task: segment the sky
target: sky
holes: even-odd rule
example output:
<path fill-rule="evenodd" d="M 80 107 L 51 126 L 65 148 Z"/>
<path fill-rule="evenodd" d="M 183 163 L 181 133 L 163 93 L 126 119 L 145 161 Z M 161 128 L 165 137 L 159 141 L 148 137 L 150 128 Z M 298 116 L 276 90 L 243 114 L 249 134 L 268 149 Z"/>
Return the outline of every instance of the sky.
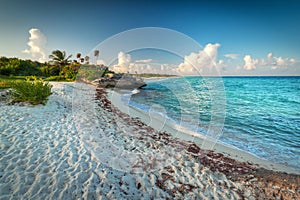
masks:
<path fill-rule="evenodd" d="M 114 70 L 125 71 L 168 73 L 176 73 L 190 75 L 206 74 L 213 75 L 217 71 L 222 75 L 251 75 L 255 76 L 264 75 L 300 75 L 300 2 L 296 0 L 224 1 L 219 0 L 205 1 L 167 1 L 141 1 L 132 0 L 126 1 L 76 0 L 68 1 L 0 0 L 0 56 L 13 57 L 43 61 L 47 61 L 51 51 L 58 49 L 73 55 L 74 60 L 77 52 L 87 55 L 100 44 L 119 33 L 133 29 L 147 27 L 156 27 L 168 30 L 173 30 L 179 34 L 183 34 L 201 46 L 201 49 L 192 48 L 179 55 L 174 54 L 160 50 L 151 50 L 147 49 L 129 52 L 124 52 L 123 43 L 118 44 L 120 50 L 114 53 L 115 62 L 109 62 L 103 56 L 108 49 L 101 49 L 98 62 L 110 65 Z M 185 41 L 174 40 L 170 45 L 170 49 L 177 48 Z"/>

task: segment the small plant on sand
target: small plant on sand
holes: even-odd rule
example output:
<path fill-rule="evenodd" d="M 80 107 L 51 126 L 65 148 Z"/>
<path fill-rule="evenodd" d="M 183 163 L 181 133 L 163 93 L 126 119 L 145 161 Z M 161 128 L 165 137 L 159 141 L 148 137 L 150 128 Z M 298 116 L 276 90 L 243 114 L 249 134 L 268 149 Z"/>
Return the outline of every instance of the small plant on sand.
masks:
<path fill-rule="evenodd" d="M 33 105 L 41 104 L 45 105 L 48 99 L 48 98 L 51 94 L 51 90 L 52 86 L 47 82 L 45 82 L 41 79 L 39 79 L 35 77 L 27 77 L 25 81 L 14 81 L 11 83 L 12 91 L 13 103 L 20 102 L 27 102 Z"/>
<path fill-rule="evenodd" d="M 10 88 L 11 86 L 11 82 L 9 81 L 0 80 L 0 90 L 3 89 Z"/>

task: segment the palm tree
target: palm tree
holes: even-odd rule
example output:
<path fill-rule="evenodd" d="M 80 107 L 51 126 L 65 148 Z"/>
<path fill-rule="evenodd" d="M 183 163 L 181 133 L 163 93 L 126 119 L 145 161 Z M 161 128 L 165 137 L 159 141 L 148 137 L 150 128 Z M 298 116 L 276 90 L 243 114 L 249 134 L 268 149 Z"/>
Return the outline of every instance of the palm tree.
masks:
<path fill-rule="evenodd" d="M 54 50 L 50 56 L 49 54 L 49 58 L 53 61 L 50 62 L 53 62 L 55 64 L 59 64 L 60 66 L 64 66 L 68 64 L 70 64 L 71 61 L 69 60 L 72 56 L 73 55 L 66 56 L 66 52 L 65 51 L 55 50 Z"/>
<path fill-rule="evenodd" d="M 99 50 L 94 50 L 94 55 L 96 58 L 96 64 L 97 66 L 97 62 L 99 55 Z"/>
<path fill-rule="evenodd" d="M 89 61 L 90 57 L 89 56 L 85 56 L 85 58 L 84 58 L 86 62 L 86 64 L 89 64 Z"/>

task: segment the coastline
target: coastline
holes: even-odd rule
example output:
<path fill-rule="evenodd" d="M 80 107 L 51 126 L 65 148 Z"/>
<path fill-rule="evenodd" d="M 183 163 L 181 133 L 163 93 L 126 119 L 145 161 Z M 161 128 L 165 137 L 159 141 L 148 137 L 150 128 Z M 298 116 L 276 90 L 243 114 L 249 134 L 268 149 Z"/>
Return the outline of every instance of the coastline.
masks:
<path fill-rule="evenodd" d="M 34 107 L 13 105 L 4 105 L 0 111 L 0 128 L 1 132 L 0 149 L 0 199 L 13 198 L 36 199 L 34 198 L 55 199 L 152 199 L 260 199 L 277 197 L 294 199 L 299 198 L 300 194 L 299 188 L 300 176 L 274 172 L 269 170 L 263 170 L 248 162 L 238 162 L 223 155 L 209 151 L 202 150 L 192 142 L 187 142 L 176 138 L 166 132 L 156 130 L 144 123 L 139 119 L 128 115 L 116 107 L 109 100 L 107 90 L 80 83 L 61 83 L 53 83 L 53 92 L 45 106 L 38 105 Z"/>
<path fill-rule="evenodd" d="M 155 77 L 143 78 L 143 80 L 147 83 L 161 81 L 168 79 L 172 79 L 181 78 L 180 76 L 173 76 L 169 77 Z"/>
<path fill-rule="evenodd" d="M 235 159 L 241 162 L 249 162 L 260 167 L 270 170 L 288 173 L 299 174 L 300 176 L 300 170 L 266 160 L 244 151 L 236 148 L 230 145 L 216 141 L 211 140 L 203 135 L 193 132 L 158 114 L 151 113 L 151 119 L 148 113 L 136 108 L 125 104 L 121 99 L 121 94 L 112 90 L 109 94 L 109 98 L 114 105 L 123 112 L 128 114 L 133 117 L 137 117 L 143 122 L 150 125 L 153 128 L 159 131 L 165 131 L 175 137 L 185 141 L 189 141 L 194 143 L 198 146 L 203 149 L 209 150 L 213 150 L 214 152 L 223 154 L 233 159 Z"/>

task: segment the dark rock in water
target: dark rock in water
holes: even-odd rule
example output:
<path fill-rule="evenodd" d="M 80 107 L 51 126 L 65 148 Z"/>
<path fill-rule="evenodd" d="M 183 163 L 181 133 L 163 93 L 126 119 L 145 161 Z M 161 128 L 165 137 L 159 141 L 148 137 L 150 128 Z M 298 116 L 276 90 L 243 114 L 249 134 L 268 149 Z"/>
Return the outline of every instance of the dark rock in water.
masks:
<path fill-rule="evenodd" d="M 105 73 L 105 72 L 109 71 L 108 67 L 103 65 L 98 66 L 88 65 L 86 66 L 81 66 L 80 70 L 78 73 L 76 81 L 78 82 L 82 82 L 94 85 L 100 87 L 105 88 L 109 88 L 130 89 L 137 89 L 146 86 L 146 84 L 141 77 L 126 75 L 111 72 Z"/>
<path fill-rule="evenodd" d="M 104 77 L 93 81 L 92 83 L 100 87 L 106 88 L 110 88 L 129 89 L 140 88 L 146 86 L 146 84 L 141 77 L 137 77 L 125 75 L 123 76 L 119 74 L 116 74 L 111 77 Z"/>

